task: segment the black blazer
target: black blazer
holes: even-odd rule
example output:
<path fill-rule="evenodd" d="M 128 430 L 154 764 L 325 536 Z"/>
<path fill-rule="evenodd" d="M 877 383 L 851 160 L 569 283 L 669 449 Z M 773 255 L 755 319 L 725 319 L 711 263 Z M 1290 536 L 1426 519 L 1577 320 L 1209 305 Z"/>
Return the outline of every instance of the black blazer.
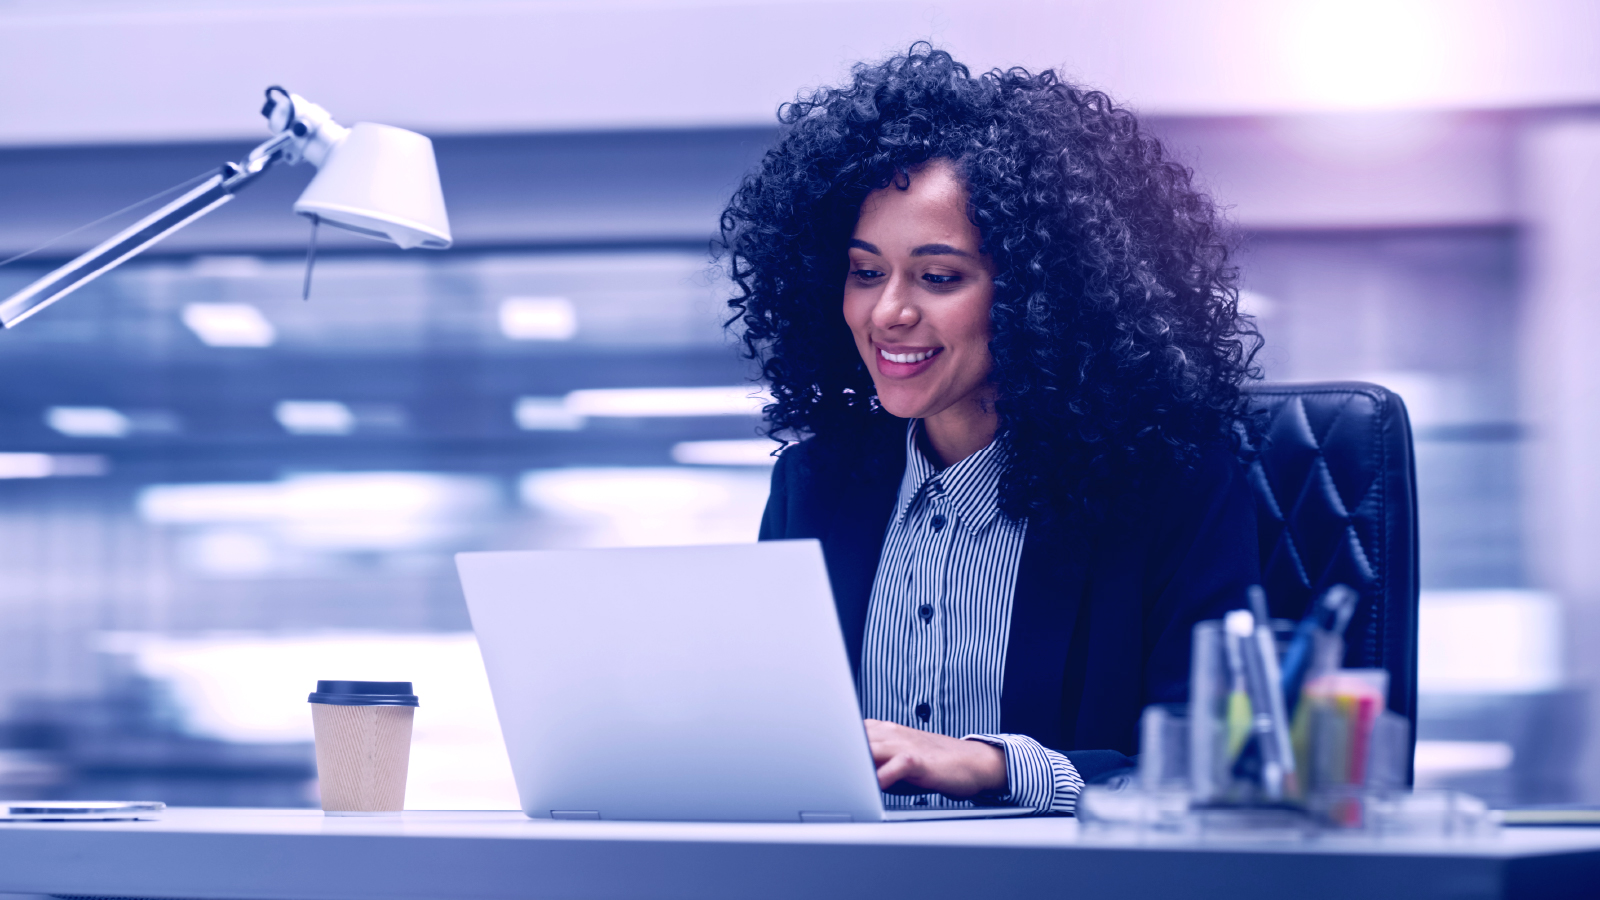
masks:
<path fill-rule="evenodd" d="M 1001 701 L 1001 732 L 1025 734 L 1068 756 L 1086 780 L 1127 765 L 1138 748 L 1138 719 L 1145 704 L 1186 701 L 1192 625 L 1244 605 L 1245 588 L 1260 581 L 1254 498 L 1243 467 L 1231 451 L 1220 445 L 1204 454 L 1192 472 L 1175 472 L 1144 489 L 1111 524 L 1087 528 L 1028 526 L 1017 576 Z M 778 459 L 760 532 L 762 539 L 820 539 L 852 668 L 859 678 L 863 637 L 870 594 L 904 467 L 904 419 L 889 419 L 859 446 L 840 448 L 814 438 L 788 448 Z"/>

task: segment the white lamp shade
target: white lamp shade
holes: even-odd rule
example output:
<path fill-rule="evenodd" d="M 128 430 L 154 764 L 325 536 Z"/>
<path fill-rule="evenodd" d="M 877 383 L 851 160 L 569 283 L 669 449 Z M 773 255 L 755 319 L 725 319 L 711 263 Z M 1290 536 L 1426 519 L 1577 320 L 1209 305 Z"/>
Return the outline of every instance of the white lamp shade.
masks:
<path fill-rule="evenodd" d="M 451 234 L 431 141 L 421 134 L 390 126 L 365 122 L 355 124 L 324 160 L 315 177 L 294 205 L 295 212 L 372 237 L 389 240 L 405 249 L 417 248 L 442 249 L 451 246 Z"/>

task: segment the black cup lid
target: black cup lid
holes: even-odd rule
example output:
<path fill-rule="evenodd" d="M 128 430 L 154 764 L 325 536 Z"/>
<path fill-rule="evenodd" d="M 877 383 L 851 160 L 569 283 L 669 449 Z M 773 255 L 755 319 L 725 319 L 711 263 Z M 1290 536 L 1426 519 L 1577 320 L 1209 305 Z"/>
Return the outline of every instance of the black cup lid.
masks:
<path fill-rule="evenodd" d="M 309 694 L 308 702 L 335 705 L 368 706 L 419 706 L 418 698 L 413 692 L 412 682 L 385 682 L 330 680 L 318 680 L 316 692 Z"/>

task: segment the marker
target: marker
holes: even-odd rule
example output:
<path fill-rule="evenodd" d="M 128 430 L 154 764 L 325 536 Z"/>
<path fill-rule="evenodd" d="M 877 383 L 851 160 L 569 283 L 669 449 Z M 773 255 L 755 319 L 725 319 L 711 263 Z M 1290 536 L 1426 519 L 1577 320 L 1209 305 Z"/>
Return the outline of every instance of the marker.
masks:
<path fill-rule="evenodd" d="M 1252 709 L 1247 687 L 1242 648 L 1243 638 L 1231 628 L 1225 626 L 1222 637 L 1230 678 L 1230 688 L 1226 710 L 1227 758 L 1230 768 L 1237 763 L 1252 729 Z"/>

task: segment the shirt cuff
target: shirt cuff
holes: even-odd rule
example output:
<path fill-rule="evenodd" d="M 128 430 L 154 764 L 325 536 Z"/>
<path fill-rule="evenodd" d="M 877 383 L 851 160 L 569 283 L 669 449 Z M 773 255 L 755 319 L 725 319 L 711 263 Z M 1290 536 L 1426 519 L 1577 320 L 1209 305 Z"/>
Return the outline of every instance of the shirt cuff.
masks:
<path fill-rule="evenodd" d="M 1034 739 L 1025 735 L 1005 734 L 971 734 L 963 737 L 999 747 L 1005 753 L 1008 790 L 994 799 L 979 798 L 996 804 L 1031 808 L 1040 813 L 1074 814 L 1077 799 L 1084 786 L 1084 781 L 1068 758 L 1056 751 L 1046 748 Z"/>

